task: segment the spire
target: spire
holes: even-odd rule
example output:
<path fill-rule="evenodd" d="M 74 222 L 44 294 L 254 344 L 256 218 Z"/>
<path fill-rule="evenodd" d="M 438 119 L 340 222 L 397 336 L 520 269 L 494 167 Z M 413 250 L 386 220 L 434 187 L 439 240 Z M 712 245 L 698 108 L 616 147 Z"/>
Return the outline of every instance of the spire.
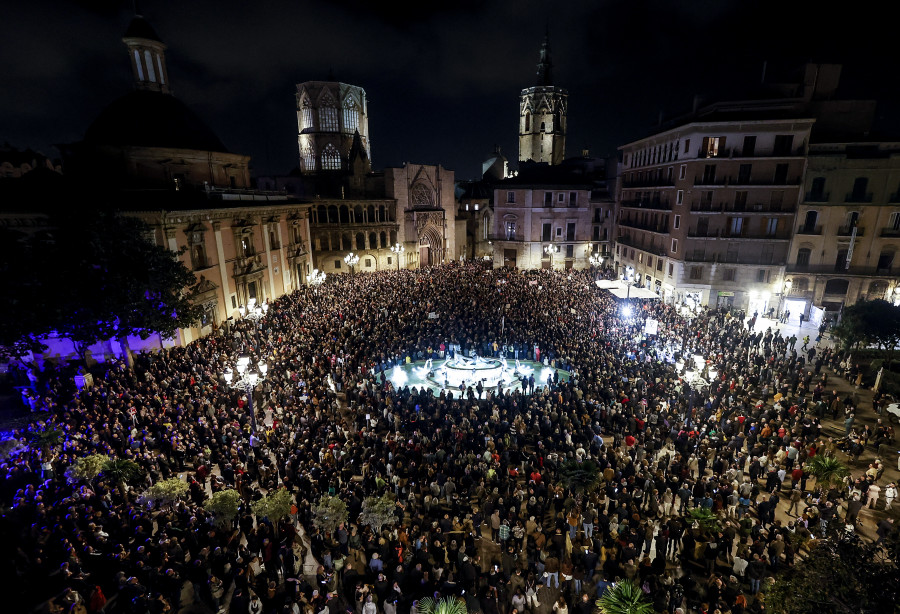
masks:
<path fill-rule="evenodd" d="M 547 27 L 544 40 L 541 46 L 539 62 L 537 66 L 537 86 L 549 86 L 553 85 L 552 71 L 552 67 L 549 30 L 549 25 Z"/>
<path fill-rule="evenodd" d="M 165 55 L 166 46 L 146 19 L 141 15 L 137 13 L 137 6 L 136 13 L 129 25 L 122 39 L 128 49 L 129 56 L 133 71 L 135 89 L 170 93 L 168 76 Z"/>

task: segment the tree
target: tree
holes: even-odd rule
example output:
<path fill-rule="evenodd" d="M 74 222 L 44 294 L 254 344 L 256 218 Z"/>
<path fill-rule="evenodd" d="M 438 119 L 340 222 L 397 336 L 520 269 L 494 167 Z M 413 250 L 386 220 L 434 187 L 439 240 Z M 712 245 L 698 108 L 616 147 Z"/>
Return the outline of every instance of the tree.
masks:
<path fill-rule="evenodd" d="M 342 524 L 348 520 L 349 513 L 345 502 L 336 496 L 323 495 L 312 510 L 314 515 L 313 522 L 314 526 L 331 534 Z"/>
<path fill-rule="evenodd" d="M 102 476 L 111 481 L 120 487 L 124 484 L 133 485 L 137 483 L 143 476 L 144 471 L 138 463 L 129 459 L 111 459 L 106 462 L 102 469 Z"/>
<path fill-rule="evenodd" d="M 846 349 L 858 345 L 875 345 L 881 352 L 888 369 L 894 358 L 896 348 L 900 342 L 900 308 L 884 300 L 879 299 L 871 301 L 860 301 L 844 309 L 841 319 L 841 323 L 834 328 L 834 333 L 842 342 Z"/>
<path fill-rule="evenodd" d="M 90 482 L 98 476 L 103 470 L 105 465 L 110 462 L 110 458 L 106 455 L 100 454 L 92 454 L 87 456 L 78 458 L 66 471 L 67 480 L 71 483 L 82 482 Z"/>
<path fill-rule="evenodd" d="M 418 610 L 419 614 L 468 614 L 468 612 L 465 601 L 458 597 L 448 597 L 442 598 L 436 601 L 430 597 L 426 597 L 418 601 Z"/>
<path fill-rule="evenodd" d="M 821 485 L 827 488 L 833 485 L 839 485 L 843 483 L 843 479 L 850 474 L 849 468 L 842 462 L 836 458 L 818 454 L 807 462 L 806 466 L 810 474 L 816 478 L 817 485 Z"/>
<path fill-rule="evenodd" d="M 596 605 L 602 614 L 654 614 L 653 605 L 639 586 L 631 580 L 623 580 L 607 588 L 603 595 L 596 601 Z"/>
<path fill-rule="evenodd" d="M 721 529 L 720 520 L 718 516 L 709 508 L 700 506 L 702 507 L 696 507 L 689 510 L 689 518 L 697 523 L 702 530 L 709 532 L 716 532 Z"/>
<path fill-rule="evenodd" d="M 601 482 L 601 473 L 598 465 L 591 459 L 580 461 L 576 459 L 569 459 L 562 463 L 558 471 L 559 484 L 564 488 L 579 493 L 588 493 L 592 492 L 598 488 Z"/>
<path fill-rule="evenodd" d="M 170 505 L 188 495 L 189 488 L 188 484 L 178 478 L 165 479 L 154 484 L 143 493 L 141 500 L 145 503 L 151 504 L 156 504 L 160 506 Z"/>
<path fill-rule="evenodd" d="M 900 568 L 896 565 L 900 549 L 896 540 L 889 542 L 887 549 L 862 540 L 858 535 L 846 533 L 842 528 L 830 529 L 827 538 L 814 541 L 808 556 L 779 576 L 765 592 L 766 609 L 777 614 L 861 614 L 895 611 L 895 605 L 900 597 Z"/>
<path fill-rule="evenodd" d="M 21 240 L 23 253 L 10 255 L 8 247 L 0 251 L 0 272 L 9 269 L 8 261 L 14 257 L 14 269 L 27 260 L 28 280 L 20 280 L 23 299 L 0 298 L 1 315 L 17 317 L 16 328 L 5 329 L 6 323 L 0 324 L 0 345 L 6 355 L 20 355 L 30 349 L 40 350 L 40 338 L 54 332 L 72 340 L 83 358 L 88 347 L 95 342 L 116 338 L 127 349 L 127 336 L 138 336 L 144 340 L 156 331 L 163 337 L 172 337 L 178 329 L 193 325 L 202 316 L 202 307 L 191 302 L 198 289 L 195 275 L 177 258 L 178 254 L 147 239 L 148 227 L 141 220 L 101 209 L 87 215 L 74 210 L 48 215 L 46 231 Z M 26 275 L 19 270 L 17 279 Z"/>
<path fill-rule="evenodd" d="M 204 508 L 215 516 L 216 524 L 225 528 L 231 527 L 234 519 L 238 513 L 241 496 L 235 489 L 226 489 L 214 493 L 208 501 L 204 504 Z"/>
<path fill-rule="evenodd" d="M 41 449 L 43 458 L 49 458 L 52 448 L 59 445 L 62 439 L 63 435 L 61 430 L 54 428 L 47 428 L 37 431 L 33 431 L 29 433 L 29 444 L 33 448 Z"/>
<path fill-rule="evenodd" d="M 290 514 L 293 498 L 290 492 L 284 488 L 280 488 L 274 491 L 271 491 L 265 496 L 251 504 L 252 511 L 258 518 L 266 518 L 275 525 L 282 519 L 286 517 Z"/>
<path fill-rule="evenodd" d="M 391 525 L 396 522 L 397 518 L 395 514 L 396 504 L 396 500 L 392 493 L 388 492 L 379 497 L 371 496 L 364 499 L 362 503 L 362 507 L 359 522 L 364 525 L 371 527 L 372 531 L 377 535 L 385 525 Z"/>

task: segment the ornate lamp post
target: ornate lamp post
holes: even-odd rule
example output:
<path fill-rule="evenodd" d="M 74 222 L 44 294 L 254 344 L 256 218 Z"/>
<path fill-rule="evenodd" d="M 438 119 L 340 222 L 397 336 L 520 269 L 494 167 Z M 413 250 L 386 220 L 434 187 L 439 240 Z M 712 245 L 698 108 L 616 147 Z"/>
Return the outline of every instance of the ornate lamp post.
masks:
<path fill-rule="evenodd" d="M 627 293 L 626 298 L 630 300 L 630 289 L 634 279 L 634 267 L 630 265 L 625 267 L 624 272 L 622 279 L 626 283 Z"/>
<path fill-rule="evenodd" d="M 548 245 L 544 247 L 544 252 L 549 256 L 550 262 L 550 268 L 552 271 L 553 267 L 552 261 L 553 254 L 559 253 L 559 246 Z"/>
<path fill-rule="evenodd" d="M 243 355 L 236 361 L 235 370 L 228 366 L 224 372 L 226 384 L 235 389 L 243 391 L 248 399 L 248 408 L 251 419 L 251 433 L 254 438 L 257 432 L 257 427 L 255 413 L 253 407 L 253 393 L 256 385 L 265 379 L 268 368 L 266 361 L 261 361 L 251 368 L 249 356 Z"/>
<path fill-rule="evenodd" d="M 598 254 L 591 254 L 589 257 L 589 262 L 591 266 L 597 267 L 601 267 L 603 262 L 603 257 Z"/>
<path fill-rule="evenodd" d="M 360 259 L 359 255 L 352 252 L 346 255 L 344 259 L 345 263 L 349 266 L 351 270 L 351 274 L 355 273 L 354 272 L 354 268 L 358 263 Z"/>
<path fill-rule="evenodd" d="M 318 269 L 314 269 L 311 273 L 307 274 L 306 278 L 307 284 L 313 287 L 317 296 L 318 291 L 318 287 L 325 281 L 326 277 L 326 273 Z"/>
<path fill-rule="evenodd" d="M 397 261 L 397 269 L 399 273 L 400 267 L 400 262 L 401 256 L 405 251 L 405 247 L 397 241 L 389 250 L 396 255 Z"/>

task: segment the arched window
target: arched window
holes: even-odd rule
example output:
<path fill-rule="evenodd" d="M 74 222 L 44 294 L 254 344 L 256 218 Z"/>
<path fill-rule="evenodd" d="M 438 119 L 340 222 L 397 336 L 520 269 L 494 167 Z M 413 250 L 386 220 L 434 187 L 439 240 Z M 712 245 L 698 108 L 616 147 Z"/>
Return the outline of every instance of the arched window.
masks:
<path fill-rule="evenodd" d="M 365 250 L 365 238 L 364 234 L 360 232 L 356 234 L 356 250 Z"/>
<path fill-rule="evenodd" d="M 302 151 L 302 157 L 304 165 L 304 170 L 312 172 L 316 170 L 316 159 L 315 152 L 313 148 L 309 147 Z"/>
<path fill-rule="evenodd" d="M 348 98 L 344 103 L 343 114 L 343 133 L 352 134 L 358 129 L 359 123 L 359 114 L 357 106 L 354 100 Z"/>
<path fill-rule="evenodd" d="M 314 121 L 313 110 L 308 100 L 304 99 L 301 105 L 301 131 L 314 129 Z"/>
<path fill-rule="evenodd" d="M 145 63 L 148 73 L 148 77 L 150 82 L 156 82 L 155 70 L 151 56 L 149 51 L 145 49 L 144 54 Z"/>
<path fill-rule="evenodd" d="M 540 129 L 541 132 L 545 132 L 546 131 L 546 127 L 545 122 L 541 122 Z"/>
<path fill-rule="evenodd" d="M 842 279 L 829 279 L 825 286 L 824 294 L 829 295 L 846 295 L 849 285 L 849 281 Z"/>
<path fill-rule="evenodd" d="M 378 210 L 378 221 L 382 222 L 386 221 L 385 214 L 385 206 L 381 205 Z"/>
<path fill-rule="evenodd" d="M 317 208 L 317 218 L 316 223 L 321 224 L 327 223 L 327 218 L 326 207 L 323 205 L 319 205 Z"/>
<path fill-rule="evenodd" d="M 385 249 L 388 245 L 387 244 L 387 235 L 383 230 L 380 234 L 380 247 Z"/>
<path fill-rule="evenodd" d="M 348 251 L 353 249 L 352 246 L 352 240 L 351 235 L 345 233 L 342 237 L 342 250 Z"/>
<path fill-rule="evenodd" d="M 354 216 L 353 223 L 364 223 L 364 216 L 363 207 L 360 205 L 356 205 L 354 208 Z"/>
<path fill-rule="evenodd" d="M 340 223 L 344 224 L 349 223 L 349 208 L 345 205 L 341 205 L 339 212 L 339 219 Z"/>
<path fill-rule="evenodd" d="M 328 223 L 333 224 L 338 222 L 338 211 L 336 206 L 332 205 L 328 207 Z"/>
<path fill-rule="evenodd" d="M 486 240 L 489 238 L 490 222 L 489 215 L 485 214 L 482 219 L 482 227 L 483 239 Z"/>
<path fill-rule="evenodd" d="M 801 248 L 798 250 L 796 263 L 798 267 L 804 267 L 809 265 L 810 257 L 811 253 L 811 249 L 807 248 Z"/>
<path fill-rule="evenodd" d="M 531 117 L 530 112 L 526 111 L 525 114 L 525 123 L 524 130 L 525 132 L 529 132 L 531 128 Z"/>
<path fill-rule="evenodd" d="M 341 161 L 339 152 L 330 142 L 324 149 L 321 160 L 321 170 L 341 170 Z"/>
<path fill-rule="evenodd" d="M 322 132 L 338 132 L 338 110 L 333 106 L 329 105 L 327 106 L 320 106 L 319 111 L 319 127 Z"/>
<path fill-rule="evenodd" d="M 369 205 L 367 209 L 367 217 L 366 222 L 369 223 L 374 223 L 375 219 L 375 209 L 373 205 Z"/>
<path fill-rule="evenodd" d="M 372 249 L 377 249 L 378 246 L 377 237 L 376 233 L 372 232 L 369 235 L 369 248 Z"/>

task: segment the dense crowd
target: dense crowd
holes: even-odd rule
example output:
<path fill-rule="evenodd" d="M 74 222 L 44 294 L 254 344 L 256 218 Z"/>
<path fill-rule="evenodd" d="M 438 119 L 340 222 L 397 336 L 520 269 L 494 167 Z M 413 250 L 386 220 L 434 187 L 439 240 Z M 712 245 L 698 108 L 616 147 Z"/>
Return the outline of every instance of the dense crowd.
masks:
<path fill-rule="evenodd" d="M 93 387 L 78 391 L 67 378 L 43 376 L 37 384 L 38 411 L 27 431 L 61 429 L 61 445 L 25 448 L 0 466 L 5 576 L 16 581 L 6 589 L 25 603 L 47 599 L 50 610 L 98 611 L 112 595 L 116 612 L 174 612 L 189 606 L 239 613 L 416 614 L 421 597 L 462 595 L 470 611 L 488 614 L 588 614 L 603 591 L 620 578 L 634 579 L 658 611 L 758 612 L 767 578 L 794 564 L 800 543 L 834 523 L 860 516 L 860 508 L 878 485 L 884 468 L 875 463 L 859 479 L 826 491 L 808 484 L 807 459 L 845 445 L 894 446 L 888 424 L 859 433 L 854 427 L 855 399 L 836 395 L 822 366 L 848 369 L 847 356 L 753 328 L 756 316 L 709 310 L 687 316 L 661 301 L 631 301 L 633 312 L 592 283 L 597 272 L 484 270 L 475 265 L 451 265 L 422 270 L 348 276 L 276 300 L 261 321 L 244 320 L 182 348 L 136 356 L 133 369 L 120 362 L 97 365 Z M 539 361 L 568 375 L 509 391 L 394 388 L 388 375 L 395 364 L 445 356 L 450 350 Z M 76 458 L 92 453 L 134 460 L 145 470 L 142 484 L 126 489 L 100 477 L 87 484 L 67 481 L 64 473 Z M 269 362 L 269 372 L 254 396 L 259 431 L 252 437 L 247 397 L 225 383 L 222 373 L 242 355 Z M 357 520 L 366 496 L 396 494 L 396 522 L 377 535 Z M 175 476 L 190 482 L 190 498 L 174 506 L 150 507 L 138 498 L 149 484 Z M 244 500 L 233 527 L 219 528 L 203 506 L 211 491 L 234 487 Z M 282 486 L 294 495 L 293 514 L 276 525 L 252 514 L 249 503 Z M 329 535 L 316 528 L 311 510 L 323 494 L 341 496 L 349 510 L 349 521 Z M 567 490 L 560 479 L 577 462 L 596 463 L 599 487 Z M 820 419 L 845 417 L 846 442 L 821 437 Z M 707 508 L 720 518 L 717 526 L 694 523 L 693 509 Z M 790 522 L 775 517 L 778 501 L 790 502 Z M 691 378 L 684 376 L 697 354 L 706 360 Z M 658 335 L 643 334 L 646 319 L 658 320 Z M 893 527 L 878 526 L 882 538 Z"/>

